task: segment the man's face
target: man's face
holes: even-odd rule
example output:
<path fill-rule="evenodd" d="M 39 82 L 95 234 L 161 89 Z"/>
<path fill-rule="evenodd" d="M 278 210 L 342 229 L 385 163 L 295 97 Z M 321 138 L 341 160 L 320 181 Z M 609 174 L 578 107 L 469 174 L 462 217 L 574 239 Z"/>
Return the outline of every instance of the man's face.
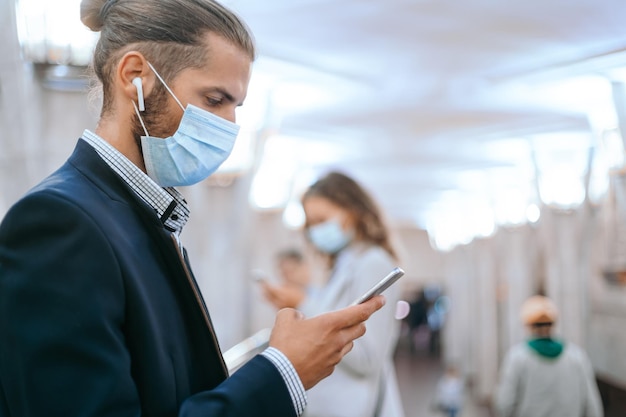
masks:
<path fill-rule="evenodd" d="M 243 50 L 217 35 L 209 33 L 206 37 L 209 50 L 207 54 L 209 58 L 205 66 L 201 68 L 188 68 L 183 70 L 168 84 L 174 94 L 180 101 L 182 105 L 192 104 L 235 123 L 235 109 L 242 104 L 246 96 L 251 72 L 251 60 Z M 146 98 L 146 113 L 151 115 L 146 122 L 146 126 L 151 136 L 164 138 L 173 135 L 177 128 L 184 112 L 171 96 L 163 87 L 155 88 L 155 93 Z"/>

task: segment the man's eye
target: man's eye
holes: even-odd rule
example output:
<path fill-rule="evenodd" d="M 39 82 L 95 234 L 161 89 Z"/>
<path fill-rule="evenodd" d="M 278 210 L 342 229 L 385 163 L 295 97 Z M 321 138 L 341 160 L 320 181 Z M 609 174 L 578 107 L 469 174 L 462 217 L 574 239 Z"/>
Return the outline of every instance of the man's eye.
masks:
<path fill-rule="evenodd" d="M 211 106 L 217 106 L 221 104 L 222 103 L 222 99 L 220 98 L 211 97 L 207 97 L 207 103 Z"/>

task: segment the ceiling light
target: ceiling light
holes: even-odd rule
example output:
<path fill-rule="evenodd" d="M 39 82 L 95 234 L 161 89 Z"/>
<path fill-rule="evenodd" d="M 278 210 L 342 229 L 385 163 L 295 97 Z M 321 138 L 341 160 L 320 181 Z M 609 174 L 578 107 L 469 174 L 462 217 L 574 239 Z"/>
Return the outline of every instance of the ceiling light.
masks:
<path fill-rule="evenodd" d="M 536 223 L 539 221 L 541 213 L 540 209 L 536 204 L 532 204 L 527 207 L 526 212 L 526 216 L 527 220 L 531 223 Z"/>

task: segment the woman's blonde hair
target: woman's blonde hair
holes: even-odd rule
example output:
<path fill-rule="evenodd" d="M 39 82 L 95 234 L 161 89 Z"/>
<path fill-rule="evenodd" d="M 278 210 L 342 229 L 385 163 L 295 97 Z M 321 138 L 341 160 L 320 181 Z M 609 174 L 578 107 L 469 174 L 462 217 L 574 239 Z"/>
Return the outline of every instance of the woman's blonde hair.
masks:
<path fill-rule="evenodd" d="M 95 48 L 92 65 L 94 71 L 103 88 L 103 114 L 110 109 L 112 102 L 110 91 L 113 74 L 118 61 L 128 50 L 136 50 L 140 52 L 159 69 L 159 73 L 167 81 L 175 77 L 177 73 L 186 68 L 203 66 L 211 56 L 203 36 L 210 32 L 218 35 L 238 46 L 254 60 L 255 50 L 253 38 L 247 26 L 232 12 L 215 1 L 207 0 L 82 0 L 81 5 L 81 21 L 93 31 L 100 32 L 100 38 Z"/>
<path fill-rule="evenodd" d="M 303 203 L 310 197 L 321 197 L 346 210 L 355 218 L 355 231 L 358 239 L 380 246 L 390 254 L 396 260 L 397 255 L 390 241 L 390 234 L 384 222 L 381 211 L 373 199 L 356 181 L 344 174 L 337 172 L 330 172 L 310 186 L 301 199 Z"/>

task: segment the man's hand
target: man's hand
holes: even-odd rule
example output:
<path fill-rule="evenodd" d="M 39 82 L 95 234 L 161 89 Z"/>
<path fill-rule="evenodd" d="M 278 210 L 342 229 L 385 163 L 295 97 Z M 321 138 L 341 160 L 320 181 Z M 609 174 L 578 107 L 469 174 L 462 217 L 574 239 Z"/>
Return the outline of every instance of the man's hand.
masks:
<path fill-rule="evenodd" d="M 274 328 L 270 337 L 270 346 L 275 347 L 288 357 L 299 375 L 305 389 L 310 389 L 321 380 L 331 374 L 338 363 L 352 348 L 354 340 L 362 336 L 365 332 L 365 321 L 376 311 L 384 305 L 384 297 L 376 296 L 365 303 L 324 314 L 306 320 L 300 312 L 290 309 L 284 309 L 278 312 Z"/>

